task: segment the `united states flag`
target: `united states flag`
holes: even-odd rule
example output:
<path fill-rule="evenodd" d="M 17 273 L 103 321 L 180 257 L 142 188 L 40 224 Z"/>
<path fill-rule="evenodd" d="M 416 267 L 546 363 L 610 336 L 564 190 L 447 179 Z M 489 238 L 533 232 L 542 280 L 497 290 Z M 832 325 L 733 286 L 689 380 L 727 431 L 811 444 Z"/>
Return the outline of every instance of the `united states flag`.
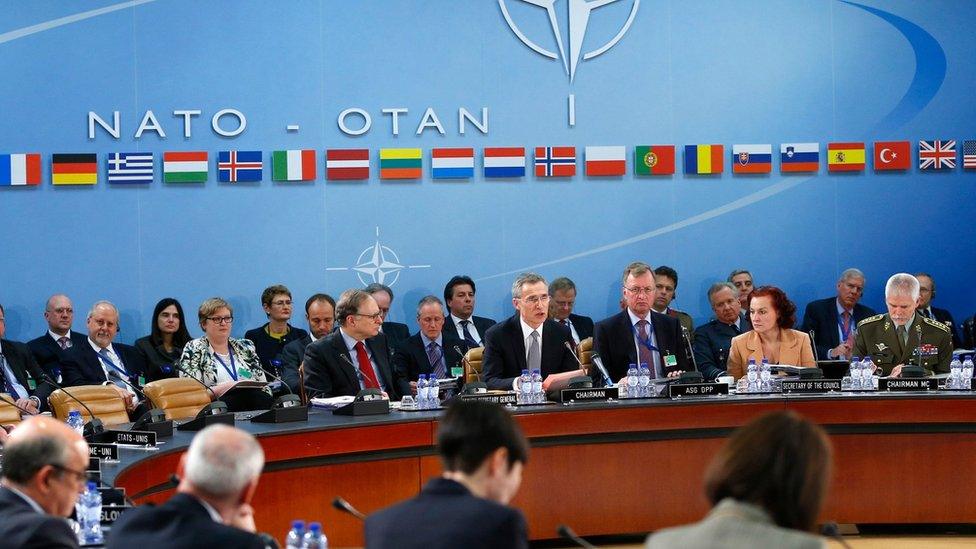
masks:
<path fill-rule="evenodd" d="M 965 140 L 963 147 L 963 169 L 976 169 L 976 140 Z"/>
<path fill-rule="evenodd" d="M 924 171 L 947 170 L 954 169 L 956 165 L 956 140 L 943 140 L 927 141 L 921 140 L 919 143 L 919 169 Z"/>
<path fill-rule="evenodd" d="M 154 156 L 152 152 L 139 152 L 137 153 L 110 153 L 108 157 L 108 182 L 121 184 L 142 183 L 151 183 L 154 176 Z"/>

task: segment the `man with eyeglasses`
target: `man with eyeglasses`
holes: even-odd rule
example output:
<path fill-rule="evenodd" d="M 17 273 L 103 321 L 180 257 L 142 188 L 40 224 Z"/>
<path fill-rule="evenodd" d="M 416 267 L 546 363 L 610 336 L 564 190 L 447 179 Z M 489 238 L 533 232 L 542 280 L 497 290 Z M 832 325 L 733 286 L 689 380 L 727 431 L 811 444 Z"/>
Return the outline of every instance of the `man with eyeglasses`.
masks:
<path fill-rule="evenodd" d="M 652 306 L 656 291 L 655 273 L 647 263 L 633 262 L 624 269 L 622 280 L 622 293 L 626 309 L 595 324 L 594 351 L 601 359 L 613 381 L 617 382 L 624 378 L 630 365 L 647 364 L 653 378 L 676 377 L 691 368 L 682 344 L 680 323 L 677 318 L 654 312 Z"/>
<path fill-rule="evenodd" d="M 282 375 L 271 363 L 282 351 L 288 343 L 305 338 L 308 334 L 305 330 L 291 326 L 288 322 L 292 315 L 293 307 L 292 294 L 285 285 L 271 285 L 263 291 L 261 296 L 262 306 L 269 321 L 260 327 L 249 330 L 245 333 L 245 338 L 253 342 L 262 367 L 266 371 L 278 376 Z"/>
<path fill-rule="evenodd" d="M 381 323 L 380 332 L 386 337 L 390 352 L 395 353 L 400 347 L 410 336 L 408 326 L 403 323 L 388 321 L 387 317 L 391 308 L 394 297 L 392 289 L 388 286 L 378 283 L 371 283 L 363 289 L 371 295 L 378 304 L 381 315 Z"/>
<path fill-rule="evenodd" d="M 850 360 L 855 342 L 858 323 L 876 314 L 873 309 L 859 303 L 863 295 L 866 282 L 864 273 L 857 268 L 848 268 L 842 272 L 836 284 L 836 296 L 810 302 L 805 309 L 801 330 L 808 333 L 813 330 L 816 347 L 816 356 L 821 360 L 833 359 Z"/>
<path fill-rule="evenodd" d="M 382 314 L 374 298 L 364 290 L 350 289 L 341 295 L 336 307 L 336 320 L 339 324 L 339 329 L 307 346 L 304 354 L 305 390 L 310 398 L 319 397 L 354 396 L 363 389 L 380 389 L 392 400 L 398 400 L 405 394 L 409 394 L 410 388 L 404 379 L 395 375 L 390 364 L 390 355 L 387 340 L 379 331 L 382 320 Z"/>
<path fill-rule="evenodd" d="M 557 322 L 570 330 L 574 345 L 578 345 L 583 340 L 593 336 L 593 320 L 587 316 L 574 314 L 574 310 L 577 293 L 576 285 L 572 280 L 566 277 L 561 277 L 552 281 L 549 286 L 550 306 L 551 317 Z"/>
<path fill-rule="evenodd" d="M 28 342 L 27 345 L 38 364 L 47 374 L 56 379 L 59 377 L 59 364 L 63 357 L 66 350 L 74 346 L 83 344 L 88 340 L 84 334 L 71 330 L 74 312 L 72 303 L 68 296 L 61 294 L 57 294 L 49 297 L 45 308 L 44 317 L 48 325 L 47 333 Z"/>
<path fill-rule="evenodd" d="M 0 393 L 5 393 L 11 397 L 22 410 L 26 410 L 29 414 L 33 415 L 47 410 L 47 398 L 53 390 L 52 386 L 43 379 L 43 372 L 28 349 L 24 344 L 4 339 L 5 333 L 5 314 L 2 304 L 0 304 L 0 385 Z"/>
<path fill-rule="evenodd" d="M 416 384 L 420 375 L 434 374 L 439 379 L 454 378 L 459 377 L 462 369 L 462 355 L 458 352 L 463 350 L 464 344 L 452 330 L 444 331 L 445 317 L 443 305 L 440 299 L 432 295 L 427 295 L 418 302 L 416 317 L 421 330 L 411 336 L 393 353 L 393 370 L 408 381 L 412 395 L 416 393 Z"/>
<path fill-rule="evenodd" d="M 79 494 L 84 491 L 87 478 L 85 471 L 88 463 L 88 446 L 81 436 L 62 422 L 43 416 L 35 416 L 24 421 L 12 432 L 4 448 L 2 488 L 0 486 L 0 544 L 4 547 L 31 548 L 78 548 L 77 540 L 65 519 L 72 513 Z"/>
<path fill-rule="evenodd" d="M 513 316 L 489 328 L 485 335 L 485 348 L 483 356 L 483 373 L 485 382 L 490 389 L 518 390 L 517 381 L 523 369 L 533 370 L 538 369 L 543 377 L 543 387 L 546 391 L 555 379 L 554 374 L 579 370 L 579 365 L 567 343 L 573 345 L 569 329 L 548 318 L 549 304 L 548 284 L 542 276 L 534 273 L 525 273 L 518 276 L 512 286 L 512 302 L 516 312 Z"/>

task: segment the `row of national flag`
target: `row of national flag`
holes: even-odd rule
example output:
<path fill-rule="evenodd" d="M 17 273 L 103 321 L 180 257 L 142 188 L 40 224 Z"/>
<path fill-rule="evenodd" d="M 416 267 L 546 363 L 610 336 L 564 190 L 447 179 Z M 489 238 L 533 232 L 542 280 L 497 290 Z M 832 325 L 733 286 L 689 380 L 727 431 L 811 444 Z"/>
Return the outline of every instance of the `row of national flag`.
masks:
<path fill-rule="evenodd" d="M 156 175 L 155 152 L 114 153 L 107 154 L 106 169 L 108 182 L 114 184 L 143 184 L 152 182 Z M 170 151 L 162 153 L 162 180 L 166 183 L 204 183 L 210 175 L 210 157 L 207 151 Z M 99 175 L 97 155 L 93 153 L 71 154 L 56 153 L 51 158 L 51 182 L 55 185 L 95 185 Z M 232 150 L 218 152 L 216 164 L 218 182 L 261 182 L 264 178 L 264 152 Z M 291 182 L 317 180 L 317 150 L 274 150 L 270 156 L 270 173 L 272 181 Z M 370 149 L 330 149 L 325 151 L 325 175 L 327 180 L 369 180 L 371 167 Z M 475 148 L 433 148 L 430 152 L 430 174 L 433 179 L 469 179 L 475 176 Z M 522 178 L 529 164 L 525 147 L 485 147 L 482 152 L 483 178 Z M 380 179 L 420 179 L 423 174 L 423 151 L 419 148 L 382 148 L 378 159 Z M 577 148 L 572 146 L 535 147 L 531 166 L 536 177 L 574 177 L 577 172 Z M 0 154 L 0 186 L 40 185 L 42 174 L 40 153 Z M 676 145 L 638 145 L 633 148 L 632 166 L 634 175 L 673 175 L 676 171 Z M 584 151 L 584 173 L 591 177 L 620 177 L 626 175 L 626 146 L 585 146 Z M 736 174 L 766 174 L 772 172 L 773 149 L 771 144 L 734 144 L 731 148 L 730 170 Z M 958 158 L 956 140 L 919 140 L 917 146 L 917 166 L 920 171 L 947 171 L 956 169 Z M 725 169 L 725 146 L 721 144 L 684 145 L 684 173 L 698 175 L 722 174 Z M 784 173 L 818 172 L 821 165 L 821 143 L 782 143 L 780 147 L 780 170 Z M 865 170 L 868 156 L 865 142 L 831 142 L 825 147 L 828 172 L 856 172 Z M 912 167 L 912 143 L 908 141 L 880 141 L 873 144 L 873 166 L 875 171 L 908 170 Z M 976 170 L 976 140 L 966 140 L 962 147 L 962 168 Z"/>

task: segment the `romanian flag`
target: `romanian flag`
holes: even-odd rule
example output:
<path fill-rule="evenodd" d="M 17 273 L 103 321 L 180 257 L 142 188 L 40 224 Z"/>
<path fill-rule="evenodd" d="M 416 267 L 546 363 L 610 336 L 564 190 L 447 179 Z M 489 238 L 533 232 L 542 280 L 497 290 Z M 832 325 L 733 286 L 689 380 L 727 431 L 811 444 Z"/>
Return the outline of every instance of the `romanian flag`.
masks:
<path fill-rule="evenodd" d="M 36 153 L 30 153 L 28 154 L 0 154 L 0 186 L 34 186 L 40 184 L 41 174 L 41 163 L 40 154 Z"/>
<path fill-rule="evenodd" d="M 398 148 L 394 149 L 380 149 L 380 179 L 416 179 L 422 177 L 422 151 L 418 148 Z"/>
<path fill-rule="evenodd" d="M 634 173 L 637 175 L 673 175 L 675 171 L 675 149 L 674 145 L 648 145 L 646 146 L 636 146 L 634 155 Z"/>
<path fill-rule="evenodd" d="M 862 142 L 851 142 L 849 143 L 828 143 L 828 171 L 832 172 L 849 171 L 863 171 L 865 168 L 865 144 Z"/>
<path fill-rule="evenodd" d="M 692 174 L 707 175 L 710 174 L 721 174 L 723 170 L 724 146 L 720 144 L 702 144 L 698 145 L 685 145 L 685 174 Z"/>
<path fill-rule="evenodd" d="M 97 183 L 97 155 L 93 153 L 86 154 L 52 154 L 52 183 L 56 185 L 93 185 Z"/>

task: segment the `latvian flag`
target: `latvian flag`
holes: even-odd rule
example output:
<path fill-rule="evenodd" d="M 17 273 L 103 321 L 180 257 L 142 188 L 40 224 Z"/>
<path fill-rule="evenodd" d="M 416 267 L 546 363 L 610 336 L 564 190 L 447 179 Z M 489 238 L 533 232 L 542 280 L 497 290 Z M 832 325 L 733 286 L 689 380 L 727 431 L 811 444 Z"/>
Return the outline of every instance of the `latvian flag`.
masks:
<path fill-rule="evenodd" d="M 97 183 L 97 154 L 89 154 L 52 154 L 52 184 L 57 185 L 93 185 Z"/>
<path fill-rule="evenodd" d="M 622 146 L 587 146 L 585 149 L 585 174 L 588 176 L 623 176 L 626 172 L 626 147 Z"/>
<path fill-rule="evenodd" d="M 513 178 L 525 176 L 525 151 L 524 147 L 486 147 L 484 150 L 484 178 Z"/>
<path fill-rule="evenodd" d="M 316 167 L 315 150 L 284 150 L 272 152 L 272 181 L 314 181 L 316 177 Z"/>
<path fill-rule="evenodd" d="M 771 172 L 771 144 L 733 144 L 732 149 L 732 163 L 733 173 L 746 174 L 758 174 Z"/>
<path fill-rule="evenodd" d="M 172 151 L 163 153 L 163 180 L 167 183 L 201 183 L 207 181 L 209 169 L 208 153 L 204 151 L 189 151 L 183 152 Z"/>
<path fill-rule="evenodd" d="M 863 171 L 865 168 L 866 157 L 865 152 L 865 146 L 863 142 L 852 142 L 848 143 L 828 143 L 828 172 L 853 171 Z"/>
<path fill-rule="evenodd" d="M 576 171 L 576 152 L 575 147 L 567 147 L 535 147 L 535 175 L 538 177 L 571 177 L 575 175 Z"/>
<path fill-rule="evenodd" d="M 219 151 L 218 156 L 218 182 L 257 182 L 261 181 L 263 173 L 262 151 L 233 151 Z"/>
<path fill-rule="evenodd" d="M 675 172 L 675 149 L 674 145 L 646 145 L 644 146 L 636 146 L 634 156 L 634 171 L 636 175 L 673 175 Z"/>
<path fill-rule="evenodd" d="M 474 153 L 473 148 L 434 148 L 431 152 L 431 168 L 432 178 L 437 179 L 463 179 L 472 178 L 474 174 Z"/>
<path fill-rule="evenodd" d="M 391 148 L 387 149 L 380 149 L 380 179 L 416 179 L 422 177 L 422 150 L 419 148 Z"/>
<path fill-rule="evenodd" d="M 332 149 L 326 151 L 326 178 L 329 180 L 364 180 L 369 178 L 369 149 Z"/>
<path fill-rule="evenodd" d="M 32 186 L 39 185 L 41 178 L 41 159 L 39 153 L 30 153 L 26 154 L 0 154 L 0 186 Z"/>
<path fill-rule="evenodd" d="M 784 143 L 780 145 L 781 153 L 781 172 L 787 173 L 808 172 L 815 172 L 819 170 L 819 143 Z"/>
<path fill-rule="evenodd" d="M 139 152 L 135 153 L 110 153 L 108 157 L 108 183 L 113 184 L 130 184 L 151 183 L 154 175 L 154 154 L 150 152 Z"/>
<path fill-rule="evenodd" d="M 720 144 L 701 144 L 697 145 L 685 145 L 685 173 L 701 175 L 722 174 L 724 167 L 724 146 Z"/>
<path fill-rule="evenodd" d="M 956 140 L 941 140 L 927 141 L 921 140 L 919 143 L 919 169 L 922 171 L 939 171 L 955 169 L 956 165 Z"/>

